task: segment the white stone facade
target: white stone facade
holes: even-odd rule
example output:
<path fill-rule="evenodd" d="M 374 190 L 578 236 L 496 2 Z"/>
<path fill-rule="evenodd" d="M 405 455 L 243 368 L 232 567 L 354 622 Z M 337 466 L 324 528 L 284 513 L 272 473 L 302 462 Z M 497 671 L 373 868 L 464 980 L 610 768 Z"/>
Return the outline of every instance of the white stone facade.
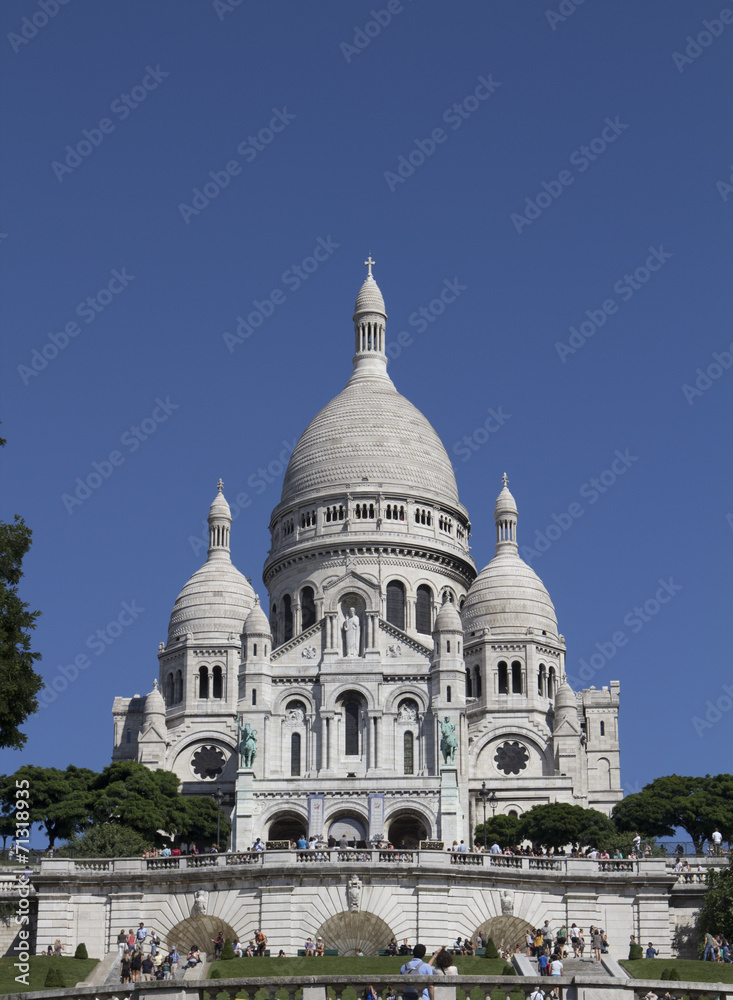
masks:
<path fill-rule="evenodd" d="M 167 643 L 159 648 L 159 687 L 144 698 L 116 698 L 114 759 L 131 758 L 176 772 L 186 793 L 202 794 L 221 786 L 234 818 L 233 848 L 244 851 L 258 837 L 273 841 L 311 834 L 367 840 L 379 836 L 413 848 L 422 840 L 471 841 L 473 828 L 483 820 L 482 782 L 497 795 L 495 812 L 520 814 L 538 803 L 561 801 L 609 811 L 621 797 L 618 732 L 619 685 L 573 693 L 565 680 L 565 643 L 547 589 L 517 552 L 517 507 L 505 481 L 495 506 L 496 555 L 478 575 L 469 547 L 470 525 L 445 448 L 424 416 L 396 390 L 387 373 L 385 306 L 370 269 L 356 302 L 354 370 L 345 388 L 313 418 L 293 451 L 270 526 L 272 545 L 263 565 L 270 612 L 265 616 L 247 579 L 230 563 L 230 511 L 220 487 L 209 514 L 210 543 L 207 561 L 182 590 L 171 616 Z M 254 732 L 256 756 L 244 766 L 243 726 Z M 446 722 L 456 744 L 441 752 L 441 728 Z"/>

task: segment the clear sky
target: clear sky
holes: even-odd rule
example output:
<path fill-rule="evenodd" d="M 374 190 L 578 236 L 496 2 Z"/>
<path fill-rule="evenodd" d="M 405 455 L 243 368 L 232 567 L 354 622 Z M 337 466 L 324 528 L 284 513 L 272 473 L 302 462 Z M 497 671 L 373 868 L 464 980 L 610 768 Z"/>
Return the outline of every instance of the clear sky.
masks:
<path fill-rule="evenodd" d="M 113 697 L 150 691 L 175 596 L 205 558 L 203 522 L 220 476 L 233 509 L 232 557 L 261 595 L 270 511 L 279 499 L 284 461 L 313 414 L 342 388 L 351 371 L 353 303 L 370 253 L 387 304 L 391 378 L 437 429 L 454 463 L 460 495 L 472 518 L 472 553 L 480 569 L 494 552 L 493 506 L 505 470 L 519 507 L 519 545 L 550 591 L 568 647 L 567 670 L 575 687 L 621 682 L 622 781 L 628 792 L 661 774 L 730 771 L 733 686 L 730 649 L 733 500 L 731 481 L 733 142 L 733 7 L 671 0 L 443 2 L 167 0 L 6 0 L 2 5 L 3 206 L 0 221 L 4 280 L 2 519 L 21 513 L 34 532 L 22 587 L 24 599 L 44 613 L 32 638 L 53 700 L 27 723 L 27 748 L 0 754 L 2 772 L 27 764 L 102 768 L 111 758 Z M 89 664 L 64 691 L 61 669 L 80 657 Z"/>

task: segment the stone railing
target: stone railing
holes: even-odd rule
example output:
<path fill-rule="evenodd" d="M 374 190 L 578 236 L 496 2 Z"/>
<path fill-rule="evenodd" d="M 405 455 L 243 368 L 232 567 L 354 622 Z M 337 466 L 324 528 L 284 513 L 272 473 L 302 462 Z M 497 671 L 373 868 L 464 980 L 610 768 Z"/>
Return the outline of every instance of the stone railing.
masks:
<path fill-rule="evenodd" d="M 370 983 L 380 995 L 390 984 L 397 989 L 398 1000 L 403 1000 L 402 990 L 410 983 L 421 988 L 428 984 L 434 986 L 435 1000 L 456 1000 L 457 987 L 467 994 L 476 987 L 486 1000 L 497 987 L 508 998 L 519 995 L 527 1000 L 538 985 L 545 991 L 556 988 L 558 1000 L 590 1000 L 601 995 L 606 1000 L 641 1000 L 651 991 L 661 998 L 670 989 L 670 982 L 618 979 L 590 974 L 577 975 L 550 979 L 540 977 L 458 976 L 436 982 L 434 977 L 404 976 L 318 976 L 275 978 L 243 978 L 169 982 L 142 982 L 126 985 L 124 995 L 134 1000 L 201 1000 L 226 997 L 230 1000 L 240 997 L 253 1000 L 258 991 L 265 991 L 269 1000 L 285 995 L 288 1000 L 294 1000 L 302 988 L 302 1000 L 341 1000 L 348 987 L 354 989 L 358 998 Z M 95 987 L 78 987 L 74 989 L 18 993 L 5 996 L 4 1000 L 46 1000 L 51 997 L 60 1000 L 118 1000 L 122 992 L 119 986 L 114 990 Z M 733 984 L 674 982 L 673 994 L 695 1000 L 706 997 L 710 1000 L 733 1000 Z"/>
<path fill-rule="evenodd" d="M 146 858 L 100 859 L 43 859 L 40 869 L 40 876 L 105 873 L 130 875 L 150 871 L 177 871 L 226 868 L 242 866 L 264 868 L 310 865 L 330 865 L 342 867 L 354 864 L 368 864 L 377 866 L 401 864 L 419 868 L 504 870 L 508 873 L 525 872 L 534 876 L 586 877 L 596 875 L 607 878 L 632 875 L 675 875 L 664 858 L 639 860 L 617 859 L 594 860 L 586 858 L 516 856 L 463 852 L 369 848 L 325 848 L 311 849 L 273 850 L 261 852 L 249 851 L 208 855 Z M 695 872 L 695 881 L 704 881 L 704 874 Z M 685 879 L 678 879 L 680 885 Z"/>

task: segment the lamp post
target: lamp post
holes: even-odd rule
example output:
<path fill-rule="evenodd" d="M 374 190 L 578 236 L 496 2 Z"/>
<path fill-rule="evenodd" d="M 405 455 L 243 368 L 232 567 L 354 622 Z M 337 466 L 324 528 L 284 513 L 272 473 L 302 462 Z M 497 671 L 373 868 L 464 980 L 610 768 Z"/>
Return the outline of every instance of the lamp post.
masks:
<path fill-rule="evenodd" d="M 492 809 L 492 818 L 494 817 L 496 807 L 498 800 L 496 793 L 492 790 L 487 789 L 486 782 L 484 781 L 479 792 L 483 806 L 483 841 L 484 851 L 486 851 L 487 843 L 486 820 L 486 806 L 488 801 L 491 805 Z"/>
<path fill-rule="evenodd" d="M 211 794 L 217 804 L 217 851 L 219 850 L 220 844 L 220 818 L 221 804 L 224 796 L 221 789 L 218 785 L 215 792 Z"/>

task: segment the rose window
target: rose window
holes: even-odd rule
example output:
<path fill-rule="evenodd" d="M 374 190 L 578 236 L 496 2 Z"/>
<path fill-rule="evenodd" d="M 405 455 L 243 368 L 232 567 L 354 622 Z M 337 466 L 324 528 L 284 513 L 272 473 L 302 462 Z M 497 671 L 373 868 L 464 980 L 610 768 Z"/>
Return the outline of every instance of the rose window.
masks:
<path fill-rule="evenodd" d="M 520 743 L 516 741 L 507 741 L 498 747 L 494 760 L 498 769 L 506 775 L 517 774 L 526 769 L 529 759 L 529 754 L 526 748 Z"/>
<path fill-rule="evenodd" d="M 219 776 L 223 772 L 226 761 L 226 757 L 223 751 L 217 746 L 202 746 L 194 753 L 191 763 L 192 769 L 198 777 L 206 779 L 213 779 Z"/>

